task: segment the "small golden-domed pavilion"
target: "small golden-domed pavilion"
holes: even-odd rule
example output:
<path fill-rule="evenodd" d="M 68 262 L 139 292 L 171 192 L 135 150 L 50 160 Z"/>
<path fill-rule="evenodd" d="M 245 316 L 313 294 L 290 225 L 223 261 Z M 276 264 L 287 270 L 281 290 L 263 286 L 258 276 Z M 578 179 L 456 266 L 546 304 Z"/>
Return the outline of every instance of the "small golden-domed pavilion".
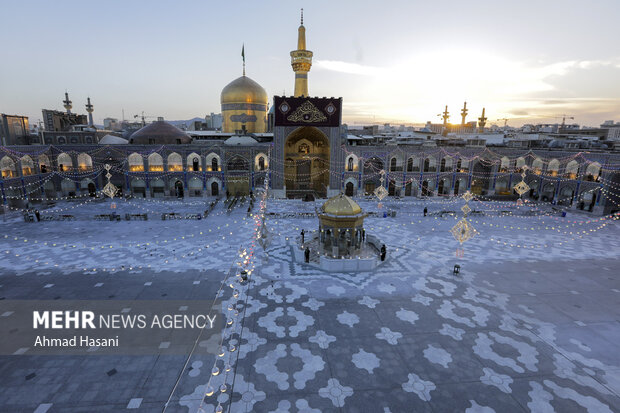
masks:
<path fill-rule="evenodd" d="M 360 206 L 351 198 L 341 193 L 341 194 L 331 198 L 326 201 L 318 214 L 319 218 L 319 243 L 325 251 L 336 257 L 350 256 L 358 253 L 362 245 L 364 231 L 363 224 L 364 218 L 368 216 L 362 210 Z"/>
<path fill-rule="evenodd" d="M 236 133 L 240 131 L 243 133 L 262 133 L 267 131 L 267 125 L 268 95 L 264 88 L 259 84 L 244 74 L 242 76 L 234 80 L 224 87 L 221 93 L 221 109 L 223 120 L 222 131 L 226 133 Z"/>

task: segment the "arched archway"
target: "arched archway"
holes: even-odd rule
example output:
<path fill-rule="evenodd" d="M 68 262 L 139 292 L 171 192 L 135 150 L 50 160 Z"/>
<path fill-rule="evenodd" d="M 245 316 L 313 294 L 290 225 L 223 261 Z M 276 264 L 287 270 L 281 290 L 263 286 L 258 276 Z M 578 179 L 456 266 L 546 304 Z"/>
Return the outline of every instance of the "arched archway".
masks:
<path fill-rule="evenodd" d="M 47 173 L 51 171 L 51 164 L 48 156 L 44 154 L 40 154 L 38 159 L 39 163 L 39 169 L 42 174 L 43 174 Z"/>
<path fill-rule="evenodd" d="M 444 178 L 439 181 L 438 188 L 438 195 L 441 196 L 447 196 L 449 195 L 450 187 L 450 183 L 448 179 Z"/>
<path fill-rule="evenodd" d="M 135 178 L 137 179 L 132 179 L 131 186 L 131 191 L 133 196 L 136 197 L 141 198 L 145 198 L 146 196 L 146 184 L 144 180 Z"/>
<path fill-rule="evenodd" d="M 220 158 L 218 154 L 212 152 L 212 153 L 208 154 L 205 161 L 206 169 L 209 172 L 216 172 L 221 171 L 221 163 Z"/>
<path fill-rule="evenodd" d="M 455 181 L 453 194 L 456 196 L 460 195 L 466 191 L 467 187 L 467 182 L 465 178 L 460 178 Z"/>
<path fill-rule="evenodd" d="M 47 180 L 43 186 L 45 195 L 48 198 L 55 198 L 56 196 L 56 189 L 52 180 Z"/>
<path fill-rule="evenodd" d="M 19 160 L 21 161 L 22 173 L 23 176 L 32 175 L 34 172 L 34 163 L 31 157 L 27 155 L 25 155 Z"/>
<path fill-rule="evenodd" d="M 405 187 L 405 196 L 412 196 L 413 194 L 413 185 L 411 180 L 410 180 L 406 182 Z"/>
<path fill-rule="evenodd" d="M 65 153 L 62 153 L 57 156 L 58 170 L 61 172 L 71 171 L 73 168 L 73 163 L 71 157 L 71 156 Z"/>
<path fill-rule="evenodd" d="M 267 157 L 263 152 L 256 154 L 255 159 L 254 166 L 256 171 L 264 171 L 269 168 L 268 167 L 268 162 Z"/>
<path fill-rule="evenodd" d="M 202 182 L 199 178 L 195 177 L 193 177 L 189 180 L 188 184 L 189 194 L 190 197 L 194 197 L 201 196 L 202 194 Z"/>
<path fill-rule="evenodd" d="M 354 154 L 350 154 L 347 158 L 346 163 L 346 171 L 351 172 L 358 171 L 358 165 L 359 161 L 358 157 Z"/>
<path fill-rule="evenodd" d="M 424 197 L 430 196 L 429 186 L 429 182 L 426 180 L 425 180 L 422 182 L 421 195 Z"/>
<path fill-rule="evenodd" d="M 345 186 L 345 195 L 352 197 L 354 194 L 354 184 L 351 182 L 347 182 Z"/>
<path fill-rule="evenodd" d="M 574 197 L 574 187 L 570 185 L 564 185 L 560 190 L 558 200 L 558 204 L 563 205 L 572 205 Z"/>
<path fill-rule="evenodd" d="M 141 155 L 137 153 L 133 153 L 128 156 L 128 160 L 129 170 L 131 172 L 143 172 L 144 170 L 144 163 L 143 159 Z"/>
<path fill-rule="evenodd" d="M 214 196 L 219 196 L 219 186 L 218 182 L 214 181 L 211 184 L 211 195 Z"/>
<path fill-rule="evenodd" d="M 163 164 L 163 160 L 162 156 L 155 152 L 152 152 L 148 157 L 148 159 L 149 171 L 154 172 L 163 172 L 164 170 Z"/>
<path fill-rule="evenodd" d="M 178 180 L 177 179 L 174 183 L 174 193 L 177 198 L 183 198 L 184 196 L 184 187 L 182 181 Z"/>
<path fill-rule="evenodd" d="M 66 178 L 61 181 L 61 190 L 64 197 L 75 197 L 76 195 L 76 186 L 74 181 L 67 178 Z"/>
<path fill-rule="evenodd" d="M 541 199 L 544 202 L 550 202 L 553 200 L 555 191 L 555 183 L 553 182 L 549 182 L 544 184 L 542 188 Z"/>
<path fill-rule="evenodd" d="M 573 160 L 566 165 L 566 166 L 565 170 L 567 178 L 572 180 L 576 179 L 579 173 L 579 165 L 577 161 Z"/>
<path fill-rule="evenodd" d="M 441 159 L 440 168 L 440 172 L 451 172 L 452 170 L 452 158 L 448 157 L 445 157 Z"/>
<path fill-rule="evenodd" d="M 597 162 L 591 162 L 586 169 L 586 180 L 589 181 L 598 181 L 601 169 L 601 165 Z"/>
<path fill-rule="evenodd" d="M 80 153 L 77 158 L 78 166 L 78 170 L 81 172 L 92 171 L 93 169 L 93 164 L 91 156 L 85 153 Z"/>
<path fill-rule="evenodd" d="M 200 156 L 196 153 L 190 153 L 192 154 L 188 155 L 187 160 L 188 169 L 194 172 L 198 172 L 202 170 L 201 165 L 201 160 Z"/>
<path fill-rule="evenodd" d="M 547 167 L 547 173 L 552 176 L 554 177 L 558 175 L 560 164 L 559 160 L 555 159 L 550 160 Z"/>
<path fill-rule="evenodd" d="M 419 164 L 417 158 L 413 157 L 410 157 L 409 159 L 408 157 L 406 171 L 409 172 L 415 172 L 419 171 Z"/>
<path fill-rule="evenodd" d="M 158 178 L 159 179 L 151 180 L 150 184 L 152 191 L 152 196 L 156 198 L 163 198 L 165 195 L 165 185 L 163 180 Z"/>
<path fill-rule="evenodd" d="M 326 135 L 315 127 L 301 127 L 290 133 L 285 142 L 285 177 L 287 197 L 299 196 L 312 191 L 320 196 L 326 196 L 329 185 L 329 168 L 330 162 L 329 141 Z"/>
<path fill-rule="evenodd" d="M 80 190 L 83 191 L 87 191 L 90 197 L 95 197 L 96 195 L 96 187 L 93 181 L 89 178 L 84 178 L 80 183 Z"/>
<path fill-rule="evenodd" d="M 183 171 L 183 168 L 182 159 L 181 155 L 175 152 L 168 154 L 167 163 L 168 171 L 171 172 L 179 172 Z"/>

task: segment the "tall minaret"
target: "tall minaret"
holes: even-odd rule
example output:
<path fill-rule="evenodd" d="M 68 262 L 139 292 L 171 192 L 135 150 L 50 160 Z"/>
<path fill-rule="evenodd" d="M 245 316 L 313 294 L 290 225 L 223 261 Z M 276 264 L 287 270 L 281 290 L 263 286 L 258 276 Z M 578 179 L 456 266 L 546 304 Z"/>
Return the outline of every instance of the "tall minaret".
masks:
<path fill-rule="evenodd" d="M 290 52 L 291 58 L 291 64 L 295 74 L 295 88 L 294 95 L 295 97 L 308 96 L 308 73 L 311 69 L 313 52 L 306 49 L 305 27 L 303 25 L 303 9 L 301 9 L 301 23 L 298 29 L 298 45 L 296 50 Z"/>
<path fill-rule="evenodd" d="M 90 97 L 87 98 L 86 111 L 88 112 L 89 122 L 89 126 L 91 126 L 91 128 L 94 124 L 93 122 L 93 118 L 92 114 L 94 109 L 93 110 L 93 106 L 90 101 Z"/>
<path fill-rule="evenodd" d="M 72 107 L 72 103 L 71 100 L 69 100 L 68 92 L 65 92 L 65 100 L 63 101 L 64 107 L 66 110 L 69 115 L 71 112 Z"/>
<path fill-rule="evenodd" d="M 448 107 L 446 104 L 445 109 L 441 117 L 443 120 L 443 126 L 446 127 L 450 116 L 449 117 Z"/>
<path fill-rule="evenodd" d="M 479 123 L 479 130 L 481 133 L 484 132 L 484 128 L 486 124 L 487 118 L 486 116 L 485 118 L 485 109 L 484 107 L 482 111 L 482 115 L 479 119 L 478 117 Z"/>
<path fill-rule="evenodd" d="M 467 110 L 466 102 L 464 102 L 464 105 L 462 110 L 461 111 L 462 121 L 461 125 L 464 126 L 466 121 L 466 117 L 468 113 L 468 108 Z"/>

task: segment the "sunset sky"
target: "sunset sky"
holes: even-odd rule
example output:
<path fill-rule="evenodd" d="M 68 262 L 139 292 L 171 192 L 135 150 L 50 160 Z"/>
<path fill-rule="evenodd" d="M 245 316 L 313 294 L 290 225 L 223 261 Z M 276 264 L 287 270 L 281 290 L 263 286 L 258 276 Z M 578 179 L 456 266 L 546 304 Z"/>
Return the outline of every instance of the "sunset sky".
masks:
<path fill-rule="evenodd" d="M 293 93 L 294 79 L 288 52 L 295 49 L 300 10 L 303 6 L 308 48 L 314 52 L 313 67 L 309 74 L 309 94 L 319 96 L 343 96 L 344 108 L 343 121 L 351 124 L 440 122 L 438 115 L 447 103 L 454 122 L 460 121 L 459 110 L 466 99 L 470 110 L 469 121 L 478 117 L 484 105 L 490 122 L 509 117 L 508 125 L 562 122 L 553 116 L 568 114 L 579 124 L 595 126 L 608 119 L 620 120 L 620 50 L 617 24 L 620 13 L 620 0 L 464 1 L 268 1 L 26 1 L 3 1 L 0 35 L 4 41 L 0 70 L 0 113 L 27 115 L 34 124 L 41 118 L 41 108 L 60 109 L 66 88 L 77 112 L 83 114 L 87 95 L 95 106 L 95 123 L 101 123 L 104 117 L 130 118 L 139 113 L 171 119 L 187 119 L 219 111 L 220 91 L 228 82 L 241 75 L 241 47 L 244 42 L 248 75 L 262 85 L 270 96 Z"/>

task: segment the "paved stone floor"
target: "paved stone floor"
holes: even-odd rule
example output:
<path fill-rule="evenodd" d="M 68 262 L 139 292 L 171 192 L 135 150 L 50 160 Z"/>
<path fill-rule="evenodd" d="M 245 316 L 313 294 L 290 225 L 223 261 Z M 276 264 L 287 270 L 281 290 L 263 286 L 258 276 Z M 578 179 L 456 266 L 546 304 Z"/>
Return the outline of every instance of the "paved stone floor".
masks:
<path fill-rule="evenodd" d="M 464 246 L 464 257 L 455 259 L 456 244 L 448 231 L 457 218 L 421 217 L 424 204 L 433 212 L 461 206 L 439 202 L 387 202 L 383 207 L 397 210 L 396 218 L 367 218 L 367 231 L 383 239 L 388 248 L 388 259 L 372 273 L 328 274 L 294 261 L 292 249 L 300 229 L 315 230 L 317 220 L 286 217 L 296 212 L 312 211 L 315 205 L 289 201 L 269 201 L 268 211 L 278 213 L 267 221 L 272 237 L 266 254 L 257 254 L 257 272 L 239 298 L 223 294 L 223 308 L 233 301 L 243 302 L 242 332 L 236 362 L 228 378 L 233 387 L 225 393 L 204 397 L 215 356 L 192 356 L 185 370 L 186 356 L 0 356 L 0 411 L 25 412 L 161 411 L 170 396 L 167 412 L 213 412 L 219 399 L 226 411 L 237 412 L 535 412 L 620 412 L 620 237 L 619 225 L 581 215 L 500 218 L 491 214 L 492 204 L 486 205 L 489 215 L 471 218 L 479 234 Z M 10 236 L 0 243 L 0 251 L 8 250 L 0 264 L 0 299 L 153 299 L 172 300 L 213 298 L 250 226 L 243 206 L 228 215 L 217 209 L 212 217 L 198 222 L 132 222 L 130 230 L 105 222 L 92 240 L 89 221 L 30 224 L 11 222 L 2 225 Z M 124 243 L 111 254 L 100 247 L 112 240 Z M 153 239 L 171 241 L 144 248 L 145 239 Z M 453 276 L 451 267 L 458 262 L 462 267 L 460 276 Z M 225 375 L 214 376 L 210 383 L 217 388 Z M 361 201 L 362 207 L 371 211 L 377 204 Z M 79 269 L 81 260 L 88 260 L 88 270 Z M 53 240 L 62 246 L 43 245 Z"/>

